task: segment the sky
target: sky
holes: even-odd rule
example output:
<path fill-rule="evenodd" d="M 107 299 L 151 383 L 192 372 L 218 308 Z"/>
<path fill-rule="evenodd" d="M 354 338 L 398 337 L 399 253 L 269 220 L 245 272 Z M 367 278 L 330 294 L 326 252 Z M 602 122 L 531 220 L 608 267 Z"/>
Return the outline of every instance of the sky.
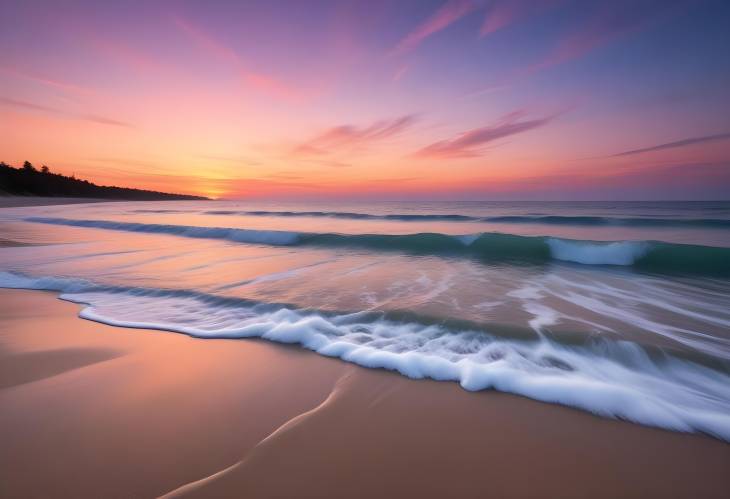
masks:
<path fill-rule="evenodd" d="M 557 200 L 730 200 L 730 2 L 726 0 L 660 1 L 525 0 L 269 1 L 80 1 L 0 0 L 0 160 L 19 167 L 24 160 L 98 183 L 232 199 Z"/>

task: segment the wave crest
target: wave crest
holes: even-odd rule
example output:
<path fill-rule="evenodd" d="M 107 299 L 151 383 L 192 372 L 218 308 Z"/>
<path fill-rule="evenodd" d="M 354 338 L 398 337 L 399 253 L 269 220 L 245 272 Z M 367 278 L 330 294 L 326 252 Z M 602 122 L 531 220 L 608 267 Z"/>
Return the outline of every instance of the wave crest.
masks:
<path fill-rule="evenodd" d="M 85 305 L 80 317 L 117 326 L 168 330 L 203 338 L 239 338 L 258 337 L 277 342 L 299 344 L 322 355 L 336 357 L 365 367 L 390 369 L 409 377 L 459 382 L 467 390 L 493 389 L 578 408 L 597 414 L 679 431 L 702 432 L 730 441 L 730 379 L 726 370 L 718 370 L 667 354 L 655 356 L 638 344 L 626 341 L 601 340 L 582 344 L 562 344 L 548 339 L 524 340 L 505 338 L 494 333 L 436 323 L 397 320 L 373 313 L 339 313 L 297 309 L 289 306 L 218 297 L 190 291 L 98 286 L 83 280 L 48 277 L 39 278 L 0 271 L 0 287 L 49 289 L 61 292 L 61 298 Z"/>
<path fill-rule="evenodd" d="M 311 246 L 333 248 L 358 248 L 374 251 L 397 251 L 422 255 L 469 257 L 491 262 L 522 263 L 540 264 L 555 260 L 590 265 L 618 265 L 656 272 L 683 273 L 698 273 L 721 276 L 730 275 L 730 248 L 677 244 L 652 241 L 627 241 L 605 242 L 575 240 L 536 236 L 525 236 L 497 233 L 487 233 L 467 235 L 452 235 L 436 233 L 394 234 L 357 234 L 317 233 L 176 225 L 150 224 L 101 220 L 81 220 L 61 218 L 31 217 L 25 221 L 49 224 L 134 232 L 166 234 L 184 237 L 218 239 L 251 244 Z"/>

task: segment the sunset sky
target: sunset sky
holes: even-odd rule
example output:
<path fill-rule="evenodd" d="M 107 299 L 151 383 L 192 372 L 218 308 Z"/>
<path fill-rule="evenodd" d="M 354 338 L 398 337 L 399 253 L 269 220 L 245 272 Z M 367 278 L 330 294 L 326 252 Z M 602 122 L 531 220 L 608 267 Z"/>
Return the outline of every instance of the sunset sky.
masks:
<path fill-rule="evenodd" d="M 229 198 L 363 199 L 730 199 L 730 1 L 401 0 L 395 1 L 148 1 L 132 2 L 0 0 L 0 160 L 18 166 L 25 160 L 99 183 Z"/>

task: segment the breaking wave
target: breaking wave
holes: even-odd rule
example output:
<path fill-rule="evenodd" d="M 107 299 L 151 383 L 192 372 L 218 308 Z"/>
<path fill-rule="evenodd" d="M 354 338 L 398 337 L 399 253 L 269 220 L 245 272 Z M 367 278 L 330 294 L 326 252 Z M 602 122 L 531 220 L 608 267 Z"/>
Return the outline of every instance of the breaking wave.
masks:
<path fill-rule="evenodd" d="M 415 254 L 475 258 L 490 262 L 521 263 L 546 263 L 550 261 L 560 261 L 591 265 L 611 265 L 630 266 L 637 269 L 661 273 L 695 273 L 720 276 L 730 275 L 730 248 L 667 243 L 655 241 L 626 241 L 606 242 L 575 240 L 550 237 L 525 236 L 497 233 L 485 233 L 469 235 L 451 235 L 436 233 L 402 234 L 404 235 L 318 233 L 177 225 L 38 217 L 31 217 L 24 220 L 38 223 L 134 232 L 164 234 L 194 238 L 218 239 L 244 243 L 289 246 L 314 246 L 334 248 L 355 248 L 373 251 L 397 251 Z"/>
<path fill-rule="evenodd" d="M 525 396 L 537 400 L 571 406 L 600 415 L 678 431 L 705 433 L 730 442 L 730 376 L 726 358 L 714 366 L 702 364 L 662 351 L 653 351 L 636 343 L 602 338 L 591 338 L 582 343 L 561 343 L 540 334 L 527 339 L 505 336 L 487 326 L 480 328 L 435 321 L 419 320 L 418 316 L 396 317 L 374 312 L 336 313 L 217 296 L 193 291 L 104 286 L 85 280 L 60 277 L 36 277 L 10 272 L 0 272 L 0 287 L 51 290 L 62 293 L 60 298 L 85 305 L 80 315 L 84 318 L 116 326 L 168 330 L 202 338 L 241 338 L 258 337 L 277 342 L 298 344 L 323 355 L 334 357 L 366 367 L 390 369 L 411 378 L 426 378 L 457 382 L 467 390 L 493 389 Z"/>

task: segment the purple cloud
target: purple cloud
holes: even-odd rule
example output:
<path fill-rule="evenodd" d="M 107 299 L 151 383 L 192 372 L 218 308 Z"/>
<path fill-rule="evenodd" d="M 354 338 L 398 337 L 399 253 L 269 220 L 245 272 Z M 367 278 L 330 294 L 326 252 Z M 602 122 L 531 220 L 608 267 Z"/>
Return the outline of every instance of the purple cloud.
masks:
<path fill-rule="evenodd" d="M 665 143 L 650 147 L 626 151 L 609 156 L 610 157 L 618 157 L 627 156 L 662 150 L 682 147 L 702 143 L 713 142 L 723 140 L 730 139 L 730 133 L 724 133 L 713 135 L 689 138 L 673 142 Z"/>
<path fill-rule="evenodd" d="M 374 142 L 387 139 L 400 134 L 414 125 L 418 121 L 415 115 L 406 115 L 397 118 L 377 121 L 368 126 L 360 127 L 349 125 L 341 125 L 330 128 L 313 138 L 297 146 L 294 150 L 295 154 L 306 156 L 315 156 L 326 155 L 339 149 L 360 146 L 365 146 Z"/>
<path fill-rule="evenodd" d="M 427 38 L 445 29 L 480 6 L 473 0 L 449 0 L 438 9 L 427 19 L 412 31 L 396 45 L 392 52 L 393 55 L 401 55 L 412 51 Z"/>
<path fill-rule="evenodd" d="M 415 153 L 415 157 L 430 158 L 445 158 L 474 157 L 482 155 L 484 146 L 499 139 L 525 132 L 544 126 L 552 120 L 554 116 L 528 120 L 522 119 L 526 113 L 518 111 L 509 114 L 499 120 L 496 124 L 467 131 L 453 138 L 439 141 L 425 147 Z"/>

